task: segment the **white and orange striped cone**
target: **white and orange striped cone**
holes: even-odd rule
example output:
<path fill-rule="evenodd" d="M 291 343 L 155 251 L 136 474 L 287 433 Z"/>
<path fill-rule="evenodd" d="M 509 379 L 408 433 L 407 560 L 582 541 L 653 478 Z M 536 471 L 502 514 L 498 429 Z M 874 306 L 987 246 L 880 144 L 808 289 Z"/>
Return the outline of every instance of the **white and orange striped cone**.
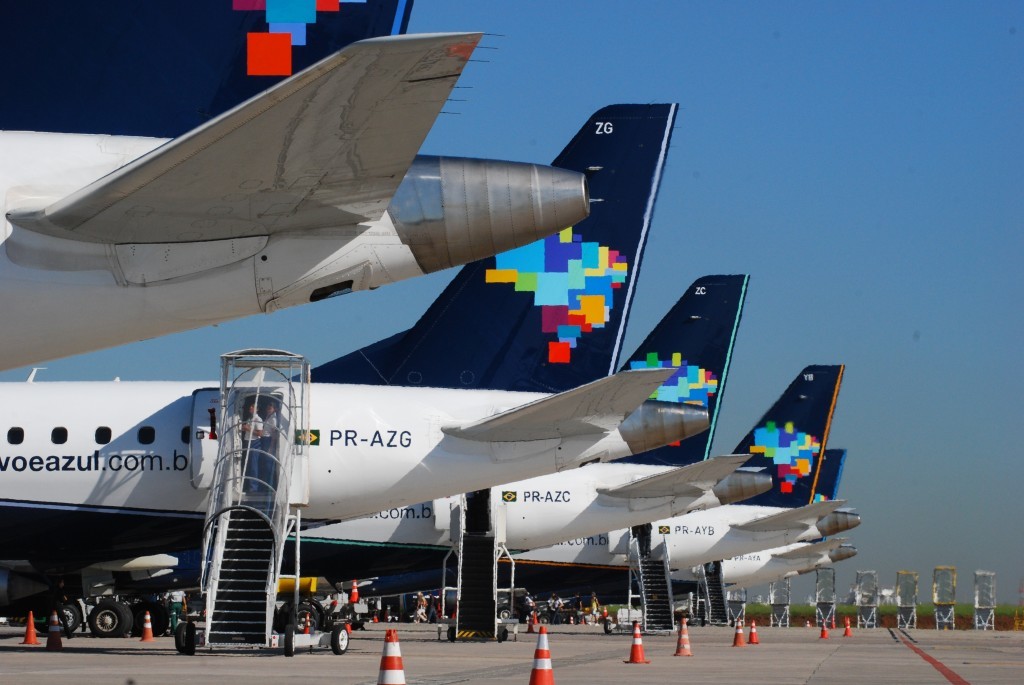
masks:
<path fill-rule="evenodd" d="M 829 639 L 829 632 L 827 622 L 823 621 L 821 626 L 821 630 L 820 634 L 819 639 Z"/>
<path fill-rule="evenodd" d="M 624 663 L 633 664 L 649 664 L 650 660 L 646 660 L 643 647 L 639 623 L 634 621 L 633 641 L 629 659 L 624 661 Z"/>
<path fill-rule="evenodd" d="M 38 645 L 42 644 L 38 639 L 35 627 L 33 612 L 29 610 L 28 614 L 24 639 L 20 644 L 25 645 Z"/>
<path fill-rule="evenodd" d="M 63 649 L 61 634 L 62 629 L 60 625 L 56 610 L 51 612 L 48 630 L 48 636 L 46 646 L 46 651 L 59 651 Z"/>
<path fill-rule="evenodd" d="M 529 634 L 535 633 L 534 627 L 537 623 L 537 615 L 535 610 L 528 616 L 527 620 L 528 628 L 526 632 Z"/>
<path fill-rule="evenodd" d="M 358 587 L 358 580 L 353 579 L 352 584 L 352 589 L 349 595 L 349 600 L 352 605 L 358 603 L 360 597 Z"/>
<path fill-rule="evenodd" d="M 406 681 L 404 671 L 404 667 L 397 635 L 397 630 L 393 629 L 386 630 L 384 646 L 380 664 L 379 676 L 377 681 L 378 685 L 405 685 Z"/>
<path fill-rule="evenodd" d="M 734 638 L 733 647 L 745 647 L 746 645 L 743 632 L 743 627 L 741 623 L 737 622 L 736 627 Z"/>
<path fill-rule="evenodd" d="M 151 620 L 150 611 L 145 611 L 144 618 L 141 642 L 155 642 Z"/>
<path fill-rule="evenodd" d="M 748 644 L 753 645 L 760 644 L 756 626 L 756 620 L 752 620 L 751 622 L 748 640 Z"/>
<path fill-rule="evenodd" d="M 530 677 L 529 685 L 554 685 L 554 680 L 549 647 L 547 630 L 545 626 L 540 626 L 537 644 L 535 651 L 533 666 Z"/>
<path fill-rule="evenodd" d="M 687 620 L 685 618 L 681 621 L 677 643 L 677 649 L 673 656 L 693 656 L 691 649 L 688 635 Z"/>
<path fill-rule="evenodd" d="M 848 616 L 844 618 L 845 629 L 842 637 L 852 637 L 853 635 L 850 618 Z"/>

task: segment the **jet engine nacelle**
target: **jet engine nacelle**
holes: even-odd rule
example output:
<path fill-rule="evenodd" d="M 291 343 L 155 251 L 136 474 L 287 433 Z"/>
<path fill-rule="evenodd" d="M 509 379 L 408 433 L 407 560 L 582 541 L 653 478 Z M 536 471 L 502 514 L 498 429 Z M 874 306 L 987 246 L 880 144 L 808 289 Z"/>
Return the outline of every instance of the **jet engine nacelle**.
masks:
<path fill-rule="evenodd" d="M 772 480 L 771 475 L 763 470 L 752 471 L 740 469 L 719 481 L 712 489 L 720 504 L 724 505 L 745 500 L 770 490 L 772 486 Z"/>
<path fill-rule="evenodd" d="M 848 510 L 837 510 L 820 519 L 816 526 L 820 534 L 825 537 L 833 535 L 849 530 L 858 526 L 861 522 L 861 517 L 855 512 Z"/>
<path fill-rule="evenodd" d="M 402 242 L 409 247 L 425 274 L 468 263 L 533 242 L 576 223 L 589 216 L 589 195 L 585 177 L 580 173 L 541 165 L 490 160 L 428 156 L 417 156 L 391 201 L 388 211 Z"/>
<path fill-rule="evenodd" d="M 852 545 L 841 545 L 841 546 L 829 552 L 829 556 L 832 562 L 837 562 L 857 556 L 857 549 Z"/>
<path fill-rule="evenodd" d="M 697 406 L 652 400 L 648 400 L 628 416 L 619 427 L 620 434 L 635 455 L 682 440 L 707 430 L 709 426 L 709 418 L 707 409 Z"/>

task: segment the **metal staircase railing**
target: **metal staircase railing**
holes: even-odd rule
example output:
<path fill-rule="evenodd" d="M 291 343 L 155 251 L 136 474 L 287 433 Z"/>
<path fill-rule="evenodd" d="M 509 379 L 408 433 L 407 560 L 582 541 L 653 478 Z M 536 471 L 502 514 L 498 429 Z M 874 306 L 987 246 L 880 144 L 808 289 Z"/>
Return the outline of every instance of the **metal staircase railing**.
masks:
<path fill-rule="evenodd" d="M 304 468 L 307 455 L 308 440 L 292 438 L 308 436 L 308 394 L 309 364 L 304 358 L 277 350 L 248 350 L 222 356 L 220 435 L 210 499 L 204 530 L 202 588 L 206 598 L 208 646 L 252 645 L 269 646 L 285 540 L 290 532 L 298 532 L 299 514 L 291 505 L 304 506 L 307 483 L 293 483 L 293 474 L 306 475 L 305 468 L 295 469 L 297 460 Z M 296 576 L 299 570 L 296 550 Z"/>

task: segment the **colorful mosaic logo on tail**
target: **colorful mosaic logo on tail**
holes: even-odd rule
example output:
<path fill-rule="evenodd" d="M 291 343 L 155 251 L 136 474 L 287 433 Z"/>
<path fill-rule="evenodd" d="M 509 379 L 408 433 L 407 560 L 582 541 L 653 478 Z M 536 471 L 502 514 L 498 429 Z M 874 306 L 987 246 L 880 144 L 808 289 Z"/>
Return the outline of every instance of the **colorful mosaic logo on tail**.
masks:
<path fill-rule="evenodd" d="M 711 395 L 717 393 L 719 380 L 713 373 L 695 365 L 690 365 L 682 358 L 681 353 L 674 353 L 666 360 L 659 359 L 658 353 L 648 353 L 645 359 L 630 362 L 630 369 L 661 368 L 677 368 L 676 372 L 650 396 L 650 399 L 668 402 L 689 404 L 708 408 Z"/>
<path fill-rule="evenodd" d="M 267 33 L 253 32 L 247 34 L 247 74 L 253 76 L 288 76 L 292 74 L 292 46 L 306 46 L 306 25 L 316 23 L 316 12 L 339 12 L 342 0 L 232 0 L 232 9 L 240 11 L 265 11 L 269 29 Z M 363 4 L 366 0 L 351 0 Z"/>
<path fill-rule="evenodd" d="M 758 428 L 754 431 L 754 444 L 750 449 L 751 454 L 761 454 L 772 461 L 777 469 L 777 475 L 782 493 L 791 493 L 798 478 L 808 476 L 811 472 L 815 457 L 819 455 L 821 448 L 820 441 L 812 435 L 796 430 L 792 422 L 787 422 L 780 431 L 775 422 L 769 420 L 764 427 Z"/>
<path fill-rule="evenodd" d="M 534 305 L 542 307 L 542 332 L 555 335 L 557 340 L 549 342 L 548 361 L 552 363 L 571 363 L 571 353 L 580 337 L 596 328 L 603 328 L 610 318 L 614 291 L 625 283 L 628 267 L 624 256 L 596 242 L 586 242 L 569 227 L 556 235 L 498 255 L 496 259 L 496 268 L 487 270 L 485 278 L 486 283 L 514 283 L 515 291 L 534 292 Z"/>

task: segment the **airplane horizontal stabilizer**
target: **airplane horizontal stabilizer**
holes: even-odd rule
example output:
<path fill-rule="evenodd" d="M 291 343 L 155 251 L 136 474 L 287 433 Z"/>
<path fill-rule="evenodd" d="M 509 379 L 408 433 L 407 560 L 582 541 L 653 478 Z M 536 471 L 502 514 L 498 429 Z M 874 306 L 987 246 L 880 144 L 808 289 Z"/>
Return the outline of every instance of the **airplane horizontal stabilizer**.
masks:
<path fill-rule="evenodd" d="M 831 513 L 845 504 L 845 500 L 837 500 L 833 501 L 823 501 L 788 510 L 745 523 L 735 524 L 735 528 L 752 532 L 766 532 L 807 529 L 814 525 L 821 518 Z"/>
<path fill-rule="evenodd" d="M 384 37 L 357 42 L 214 119 L 48 207 L 8 215 L 12 224 L 41 233 L 99 243 L 176 243 L 263 236 L 289 231 L 346 227 L 382 216 L 482 34 L 460 33 Z"/>
<path fill-rule="evenodd" d="M 734 471 L 749 459 L 750 455 L 728 455 L 707 460 L 681 467 L 620 486 L 597 490 L 600 494 L 614 497 L 629 498 L 644 498 L 686 496 L 698 497 Z"/>
<path fill-rule="evenodd" d="M 514 442 L 563 438 L 573 436 L 606 433 L 618 427 L 622 420 L 643 403 L 664 382 L 676 371 L 671 369 L 650 369 L 621 372 L 559 394 L 553 395 L 462 427 L 455 426 L 443 428 L 444 434 L 465 439 L 484 442 Z"/>
<path fill-rule="evenodd" d="M 788 551 L 775 554 L 772 557 L 783 559 L 792 559 L 811 558 L 819 556 L 832 550 L 847 542 L 849 538 L 831 538 L 829 539 L 806 545 L 802 545 Z"/>

